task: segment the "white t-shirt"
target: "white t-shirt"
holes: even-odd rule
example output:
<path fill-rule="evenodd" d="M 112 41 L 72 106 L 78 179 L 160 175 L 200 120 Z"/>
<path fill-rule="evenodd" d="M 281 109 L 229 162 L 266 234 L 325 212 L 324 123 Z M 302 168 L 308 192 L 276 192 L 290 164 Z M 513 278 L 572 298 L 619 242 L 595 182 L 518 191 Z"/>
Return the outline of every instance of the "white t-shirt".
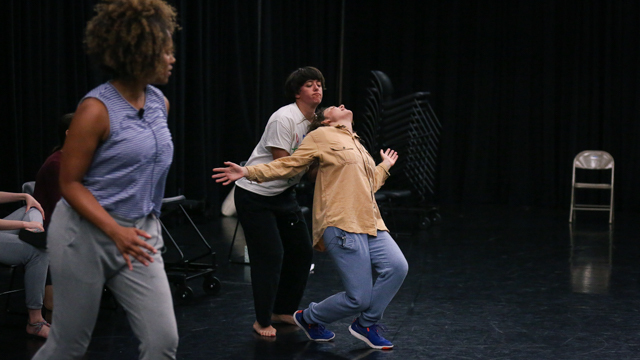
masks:
<path fill-rule="evenodd" d="M 295 103 L 293 103 L 282 107 L 272 114 L 266 126 L 261 139 L 254 149 L 246 165 L 252 165 L 268 163 L 274 160 L 271 152 L 271 148 L 277 148 L 282 149 L 291 154 L 298 148 L 303 139 L 307 134 L 310 121 L 306 119 Z M 302 173 L 294 177 L 288 179 L 276 180 L 258 184 L 250 181 L 244 178 L 236 181 L 236 185 L 248 191 L 265 196 L 274 196 L 279 194 L 299 182 L 304 173 Z"/>

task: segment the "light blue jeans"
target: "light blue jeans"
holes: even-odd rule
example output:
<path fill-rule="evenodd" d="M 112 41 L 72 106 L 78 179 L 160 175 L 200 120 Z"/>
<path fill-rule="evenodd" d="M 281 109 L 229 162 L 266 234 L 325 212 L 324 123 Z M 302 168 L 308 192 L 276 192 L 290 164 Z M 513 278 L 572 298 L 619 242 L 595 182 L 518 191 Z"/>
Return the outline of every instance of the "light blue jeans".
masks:
<path fill-rule="evenodd" d="M 387 231 L 378 231 L 377 236 L 349 233 L 335 227 L 328 227 L 324 232 L 323 237 L 327 253 L 337 265 L 339 273 L 346 291 L 335 294 L 318 303 L 312 302 L 303 313 L 304 321 L 325 325 L 345 317 L 358 315 L 360 325 L 367 327 L 379 322 L 382 318 L 384 311 L 402 285 L 408 271 L 407 261 L 394 240 Z M 378 274 L 377 278 L 373 278 L 372 269 Z"/>
<path fill-rule="evenodd" d="M 41 309 L 43 305 L 43 299 L 49 259 L 46 250 L 39 249 L 19 239 L 19 229 L 13 230 L 4 230 L 0 231 L 0 263 L 11 265 L 17 265 L 21 264 L 25 266 L 25 274 L 24 278 L 26 305 L 27 309 Z M 32 208 L 25 212 L 27 207 L 23 206 L 5 218 L 7 220 L 29 221 L 43 223 L 42 215 L 38 209 Z"/>

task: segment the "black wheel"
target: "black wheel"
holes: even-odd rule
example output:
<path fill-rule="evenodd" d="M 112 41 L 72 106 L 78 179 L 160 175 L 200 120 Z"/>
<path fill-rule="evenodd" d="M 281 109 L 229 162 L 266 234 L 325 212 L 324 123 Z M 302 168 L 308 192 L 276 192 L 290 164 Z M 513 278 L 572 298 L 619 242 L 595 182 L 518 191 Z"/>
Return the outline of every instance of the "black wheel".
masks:
<path fill-rule="evenodd" d="M 205 293 L 212 295 L 213 295 L 217 294 L 220 290 L 221 288 L 221 284 L 220 280 L 214 277 L 210 277 L 212 278 L 205 278 L 203 282 L 202 287 Z"/>
<path fill-rule="evenodd" d="M 193 299 L 194 295 L 194 293 L 192 289 L 188 286 L 182 285 L 177 288 L 175 295 L 178 302 L 183 303 Z"/>
<path fill-rule="evenodd" d="M 419 228 L 425 230 L 430 228 L 432 224 L 431 219 L 430 220 L 429 216 L 423 216 L 420 220 L 419 224 Z"/>

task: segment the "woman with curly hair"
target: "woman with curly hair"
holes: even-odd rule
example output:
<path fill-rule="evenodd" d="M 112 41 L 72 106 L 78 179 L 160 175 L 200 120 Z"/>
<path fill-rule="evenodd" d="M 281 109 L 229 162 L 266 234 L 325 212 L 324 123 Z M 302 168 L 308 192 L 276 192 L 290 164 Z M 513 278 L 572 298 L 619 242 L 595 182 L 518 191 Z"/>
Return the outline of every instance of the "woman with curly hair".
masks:
<path fill-rule="evenodd" d="M 96 6 L 97 15 L 88 22 L 85 38 L 88 54 L 111 75 L 111 80 L 90 91 L 80 102 L 74 116 L 63 148 L 60 172 L 60 188 L 63 199 L 57 204 L 50 223 L 48 241 L 55 307 L 49 338 L 33 359 L 82 359 L 90 340 L 99 310 L 101 296 L 105 285 L 110 289 L 127 314 L 132 330 L 140 341 L 140 359 L 175 359 L 178 342 L 178 336 L 170 289 L 159 250 L 163 245 L 159 216 L 166 180 L 173 154 L 173 145 L 167 123 L 169 103 L 160 90 L 149 84 L 167 84 L 174 61 L 172 35 L 177 28 L 175 9 L 161 0 L 110 0 Z"/>

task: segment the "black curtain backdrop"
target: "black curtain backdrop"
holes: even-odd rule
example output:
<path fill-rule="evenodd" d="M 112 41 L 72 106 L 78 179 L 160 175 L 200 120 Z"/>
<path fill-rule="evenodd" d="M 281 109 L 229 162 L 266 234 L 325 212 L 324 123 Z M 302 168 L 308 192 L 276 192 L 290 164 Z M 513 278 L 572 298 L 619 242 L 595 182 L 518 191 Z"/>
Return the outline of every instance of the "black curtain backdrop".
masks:
<path fill-rule="evenodd" d="M 193 200 L 203 200 L 215 214 L 229 190 L 211 181 L 211 169 L 226 160 L 239 162 L 248 158 L 270 114 L 285 103 L 282 86 L 287 75 L 299 66 L 312 65 L 322 69 L 328 83 L 323 106 L 337 103 L 339 90 L 341 30 L 344 34 L 343 104 L 356 111 L 356 123 L 371 70 L 384 70 L 393 81 L 397 97 L 416 91 L 431 91 L 431 103 L 443 124 L 440 153 L 438 202 L 444 204 L 489 203 L 568 209 L 572 158 L 583 149 L 603 149 L 616 158 L 616 209 L 640 212 L 640 193 L 634 189 L 639 176 L 638 111 L 640 52 L 640 1 L 458 1 L 369 1 L 359 0 L 293 1 L 236 1 L 174 0 L 182 30 L 175 35 L 177 61 L 170 83 L 162 88 L 171 103 L 169 122 L 176 149 L 166 191 L 167 196 L 182 194 Z M 32 179 L 55 143 L 58 116 L 74 110 L 78 101 L 87 91 L 106 80 L 91 66 L 83 52 L 83 31 L 97 1 L 65 0 L 54 1 L 10 0 L 3 2 L 1 77 L 2 83 L 0 135 L 0 190 L 19 191 L 22 183 Z M 341 17 L 344 4 L 344 26 Z"/>

